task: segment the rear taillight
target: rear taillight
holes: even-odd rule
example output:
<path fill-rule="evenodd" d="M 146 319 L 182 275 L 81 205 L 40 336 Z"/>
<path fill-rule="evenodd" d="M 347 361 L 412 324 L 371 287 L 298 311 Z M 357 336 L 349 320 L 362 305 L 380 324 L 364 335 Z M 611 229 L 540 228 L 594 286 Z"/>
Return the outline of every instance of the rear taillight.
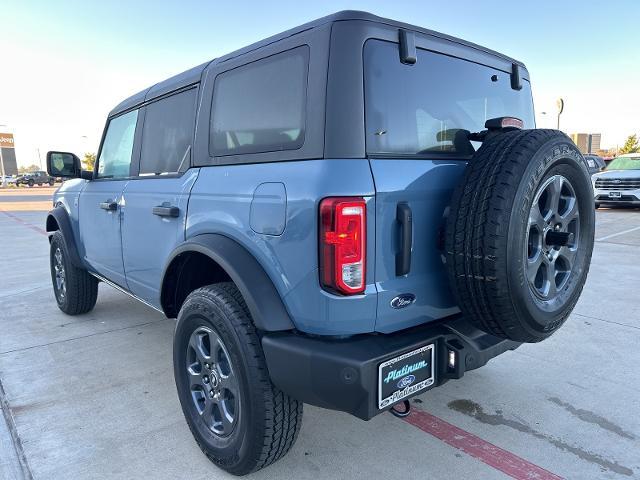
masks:
<path fill-rule="evenodd" d="M 365 288 L 366 238 L 366 204 L 364 199 L 359 197 L 335 197 L 322 200 L 320 206 L 320 279 L 324 288 L 344 294 L 353 294 L 362 293 Z"/>

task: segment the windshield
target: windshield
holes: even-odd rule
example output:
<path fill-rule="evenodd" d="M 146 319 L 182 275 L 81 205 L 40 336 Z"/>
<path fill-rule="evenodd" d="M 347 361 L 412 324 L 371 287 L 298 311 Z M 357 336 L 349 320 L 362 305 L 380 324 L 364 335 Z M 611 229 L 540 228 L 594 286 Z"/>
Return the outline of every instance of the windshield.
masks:
<path fill-rule="evenodd" d="M 640 170 L 640 157 L 617 157 L 608 164 L 606 170 Z"/>
<path fill-rule="evenodd" d="M 421 155 L 446 154 L 461 157 L 471 156 L 479 146 L 480 142 L 470 142 L 467 136 L 469 132 L 478 132 L 485 129 L 485 121 L 494 117 L 510 116 L 520 118 L 524 123 L 524 128 L 535 128 L 530 86 L 527 80 L 522 79 L 522 89 L 518 91 L 511 88 L 509 73 L 472 62 L 421 49 L 417 49 L 417 61 L 413 66 L 400 63 L 397 44 L 379 40 L 368 40 L 364 46 L 365 104 L 367 150 L 369 154 L 395 155 Z"/>

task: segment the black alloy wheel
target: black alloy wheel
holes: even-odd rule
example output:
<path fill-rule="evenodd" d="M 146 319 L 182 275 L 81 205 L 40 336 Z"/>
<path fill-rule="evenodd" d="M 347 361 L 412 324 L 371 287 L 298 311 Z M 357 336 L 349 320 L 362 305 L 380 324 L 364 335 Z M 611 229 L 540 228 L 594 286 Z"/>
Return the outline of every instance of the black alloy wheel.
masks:
<path fill-rule="evenodd" d="M 219 335 L 212 329 L 202 325 L 192 333 L 187 347 L 185 368 L 190 381 L 190 387 L 193 404 L 205 425 L 210 429 L 213 434 L 223 437 L 230 435 L 238 422 L 238 417 L 240 413 L 240 398 L 238 382 L 226 348 Z"/>
<path fill-rule="evenodd" d="M 539 186 L 529 213 L 529 229 L 527 239 L 526 264 L 527 278 L 532 292 L 541 299 L 552 300 L 569 280 L 576 263 L 576 256 L 580 238 L 580 212 L 575 190 L 567 178 L 561 175 L 554 175 Z"/>
<path fill-rule="evenodd" d="M 61 248 L 57 247 L 55 250 L 53 257 L 54 289 L 55 294 L 59 303 L 64 303 L 66 296 L 66 273 L 63 255 Z"/>

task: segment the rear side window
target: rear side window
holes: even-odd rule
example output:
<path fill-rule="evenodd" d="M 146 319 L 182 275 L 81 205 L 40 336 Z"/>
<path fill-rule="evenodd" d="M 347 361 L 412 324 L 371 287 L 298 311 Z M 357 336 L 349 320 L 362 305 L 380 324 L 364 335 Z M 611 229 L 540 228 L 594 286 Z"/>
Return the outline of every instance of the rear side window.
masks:
<path fill-rule="evenodd" d="M 106 133 L 98 160 L 98 167 L 97 178 L 125 178 L 130 176 L 130 170 L 132 153 L 135 133 L 138 115 L 138 110 L 135 110 L 114 118 L 109 121 Z"/>
<path fill-rule="evenodd" d="M 462 156 L 471 155 L 480 144 L 467 140 L 467 133 L 483 131 L 486 119 L 504 116 L 522 118 L 525 128 L 534 128 L 532 100 L 529 82 L 522 80 L 522 89 L 518 91 L 511 88 L 509 73 L 472 62 L 420 49 L 417 50 L 417 62 L 413 65 L 402 64 L 399 59 L 398 44 L 377 40 L 368 40 L 364 48 L 364 61 L 366 112 L 367 150 L 369 154 L 420 154 L 447 153 Z"/>
<path fill-rule="evenodd" d="M 210 130 L 210 152 L 215 156 L 256 153 L 298 149 L 303 145 L 305 133 L 305 113 L 309 51 L 306 45 L 221 73 L 215 79 Z"/>
<path fill-rule="evenodd" d="M 164 174 L 184 171 L 190 165 L 190 154 L 194 131 L 197 88 L 193 89 L 167 97 L 150 104 L 146 108 L 142 137 L 140 168 L 140 175 Z"/>

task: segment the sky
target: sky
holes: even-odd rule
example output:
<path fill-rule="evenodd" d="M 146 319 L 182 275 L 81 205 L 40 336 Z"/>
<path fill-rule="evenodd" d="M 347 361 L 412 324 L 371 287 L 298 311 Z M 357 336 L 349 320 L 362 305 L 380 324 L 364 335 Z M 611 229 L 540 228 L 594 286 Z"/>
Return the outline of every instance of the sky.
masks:
<path fill-rule="evenodd" d="M 341 1 L 238 1 L 234 2 L 194 1 L 76 1 L 2 0 L 0 11 L 0 123 L 0 131 L 14 132 L 18 165 L 43 164 L 46 151 L 96 152 L 108 112 L 124 98 L 181 71 L 305 22 L 344 9 L 363 10 L 459 37 L 501 52 L 524 62 L 530 71 L 538 128 L 556 128 L 556 98 L 566 100 L 560 128 L 566 132 L 602 133 L 602 147 L 622 145 L 629 134 L 640 134 L 640 0 L 610 0 L 606 2 L 546 0 L 531 2 L 501 2 L 493 0 Z"/>

